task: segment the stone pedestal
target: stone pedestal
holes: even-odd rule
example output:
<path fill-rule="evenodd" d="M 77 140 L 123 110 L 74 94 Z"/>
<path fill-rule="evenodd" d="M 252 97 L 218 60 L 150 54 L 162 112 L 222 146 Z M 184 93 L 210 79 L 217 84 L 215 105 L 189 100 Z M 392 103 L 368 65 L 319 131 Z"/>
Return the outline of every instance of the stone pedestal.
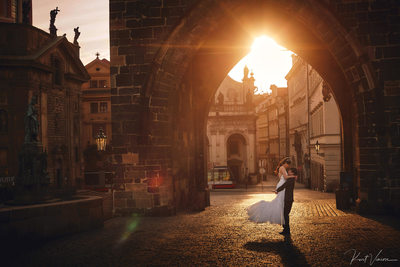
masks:
<path fill-rule="evenodd" d="M 49 198 L 48 194 L 49 176 L 47 172 L 47 153 L 43 151 L 43 146 L 38 142 L 33 142 L 29 143 L 25 143 L 19 155 L 19 172 L 16 181 L 16 191 L 14 201 L 15 204 L 27 204 L 39 202 Z"/>

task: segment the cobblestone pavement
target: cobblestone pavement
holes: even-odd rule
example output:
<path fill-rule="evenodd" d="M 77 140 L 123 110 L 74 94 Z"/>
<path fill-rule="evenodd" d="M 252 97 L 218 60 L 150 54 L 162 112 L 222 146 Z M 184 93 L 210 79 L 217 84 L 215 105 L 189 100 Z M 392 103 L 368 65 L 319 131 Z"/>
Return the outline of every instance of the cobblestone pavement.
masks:
<path fill-rule="evenodd" d="M 273 198 L 271 182 L 268 187 L 264 187 L 264 193 L 260 192 L 260 187 L 253 187 L 250 191 L 240 190 L 211 192 L 211 206 L 201 213 L 181 213 L 176 216 L 166 217 L 143 217 L 135 216 L 114 218 L 105 222 L 104 228 L 55 240 L 27 251 L 19 251 L 2 258 L 9 262 L 5 266 L 216 266 L 349 266 L 355 252 L 360 253 L 350 266 L 400 266 L 400 230 L 398 219 L 387 217 L 366 218 L 353 213 L 340 211 L 335 208 L 334 195 L 307 190 L 298 186 L 295 190 L 295 201 L 291 214 L 291 224 L 292 232 L 291 239 L 286 239 L 277 233 L 283 229 L 278 225 L 252 223 L 247 220 L 245 208 L 258 200 Z M 399 260 L 395 262 L 383 262 L 384 258 Z"/>

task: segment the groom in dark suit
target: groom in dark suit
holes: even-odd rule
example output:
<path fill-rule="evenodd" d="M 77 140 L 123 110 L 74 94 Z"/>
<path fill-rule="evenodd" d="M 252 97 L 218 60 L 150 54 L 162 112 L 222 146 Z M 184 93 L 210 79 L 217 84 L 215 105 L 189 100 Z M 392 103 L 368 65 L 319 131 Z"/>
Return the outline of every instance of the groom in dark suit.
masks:
<path fill-rule="evenodd" d="M 281 191 L 286 188 L 285 192 L 284 205 L 284 217 L 285 223 L 283 226 L 283 231 L 279 233 L 285 235 L 290 235 L 289 214 L 291 210 L 294 199 L 293 198 L 293 193 L 295 182 L 297 175 L 297 169 L 293 168 L 290 168 L 288 174 L 290 176 L 295 176 L 296 178 L 289 178 L 286 181 L 283 185 L 276 189 L 276 193 Z"/>

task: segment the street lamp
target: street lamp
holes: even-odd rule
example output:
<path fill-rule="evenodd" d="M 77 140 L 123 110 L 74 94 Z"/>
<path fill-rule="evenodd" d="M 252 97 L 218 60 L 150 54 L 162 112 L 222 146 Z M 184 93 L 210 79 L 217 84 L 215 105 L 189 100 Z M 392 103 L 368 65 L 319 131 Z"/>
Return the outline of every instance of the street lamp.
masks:
<path fill-rule="evenodd" d="M 319 141 L 318 143 L 318 139 L 315 145 L 315 149 L 317 153 L 318 154 L 319 154 L 320 146 Z"/>
<path fill-rule="evenodd" d="M 107 137 L 104 133 L 103 129 L 101 128 L 100 127 L 99 132 L 95 139 L 96 141 L 98 151 L 105 151 L 106 149 Z"/>

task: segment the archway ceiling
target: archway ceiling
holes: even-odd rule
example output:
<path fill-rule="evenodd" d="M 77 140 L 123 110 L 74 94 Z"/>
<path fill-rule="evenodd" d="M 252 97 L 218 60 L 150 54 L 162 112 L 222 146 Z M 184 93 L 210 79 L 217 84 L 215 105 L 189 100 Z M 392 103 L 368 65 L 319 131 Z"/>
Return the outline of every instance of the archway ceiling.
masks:
<path fill-rule="evenodd" d="M 202 42 L 199 46 L 191 62 L 193 68 L 192 73 L 196 83 L 203 84 L 206 79 L 207 87 L 217 89 L 220 83 L 226 76 L 234 65 L 250 51 L 250 47 L 255 37 L 265 34 L 275 39 L 276 42 L 297 54 L 307 61 L 324 79 L 331 86 L 335 98 L 342 112 L 346 112 L 350 109 L 349 102 L 349 98 L 352 98 L 351 90 L 346 90 L 349 86 L 346 81 L 343 71 L 327 46 L 318 38 L 314 35 L 314 31 L 305 25 L 294 16 L 281 10 L 264 9 L 260 8 L 259 10 L 248 10 L 244 9 L 236 13 L 232 9 L 228 15 L 215 18 L 215 21 L 219 26 L 202 38 Z M 207 70 L 205 74 L 203 70 Z M 212 92 L 211 96 L 216 92 Z"/>

